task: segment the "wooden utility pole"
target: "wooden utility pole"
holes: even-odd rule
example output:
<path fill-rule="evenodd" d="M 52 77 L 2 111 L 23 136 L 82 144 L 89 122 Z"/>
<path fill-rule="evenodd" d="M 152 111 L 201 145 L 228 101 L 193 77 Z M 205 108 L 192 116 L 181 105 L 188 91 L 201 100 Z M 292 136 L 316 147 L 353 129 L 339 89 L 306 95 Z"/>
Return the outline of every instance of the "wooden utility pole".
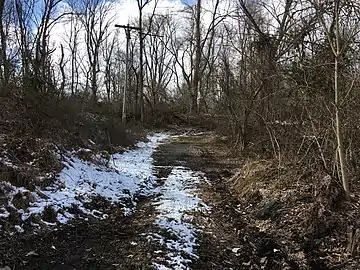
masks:
<path fill-rule="evenodd" d="M 150 36 L 163 37 L 160 35 L 152 34 L 148 31 L 145 35 L 142 31 L 142 8 L 139 7 L 140 12 L 139 17 L 139 26 L 137 27 L 126 25 L 120 25 L 116 24 L 115 27 L 117 27 L 125 29 L 126 37 L 127 40 L 126 45 L 126 66 L 125 83 L 123 97 L 122 120 L 124 125 L 126 121 L 126 93 L 128 90 L 128 82 L 129 64 L 128 66 L 129 59 L 128 59 L 130 36 L 130 31 L 135 30 L 139 32 L 139 43 L 140 49 L 139 47 L 140 52 L 139 59 L 140 64 L 139 79 L 139 87 L 140 91 L 139 95 L 140 101 L 139 99 L 140 107 L 140 119 L 142 123 L 144 120 L 144 101 L 143 97 L 144 93 L 144 84 L 143 79 L 144 81 L 143 61 L 144 39 L 146 36 Z"/>
<path fill-rule="evenodd" d="M 128 89 L 129 75 L 129 46 L 131 37 L 130 35 L 130 31 L 133 30 L 138 30 L 141 34 L 141 28 L 127 25 L 120 25 L 116 24 L 115 27 L 123 28 L 125 30 L 126 38 L 126 47 L 125 66 L 126 66 L 125 71 L 125 81 L 123 93 L 122 115 L 122 124 L 125 125 L 126 123 L 126 97 Z"/>

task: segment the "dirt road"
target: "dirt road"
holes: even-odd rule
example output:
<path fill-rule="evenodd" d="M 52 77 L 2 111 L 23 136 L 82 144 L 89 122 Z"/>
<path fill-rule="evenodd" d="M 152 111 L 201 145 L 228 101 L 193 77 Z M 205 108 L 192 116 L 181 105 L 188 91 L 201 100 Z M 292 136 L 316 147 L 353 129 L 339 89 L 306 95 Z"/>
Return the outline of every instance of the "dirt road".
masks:
<path fill-rule="evenodd" d="M 172 135 L 156 149 L 153 155 L 153 176 L 156 180 L 151 192 L 144 196 L 139 195 L 133 214 L 126 216 L 120 206 L 112 205 L 102 198 L 97 201 L 98 206 L 108 217 L 104 219 L 89 217 L 82 219 L 75 219 L 64 225 L 50 228 L 37 234 L 30 233 L 14 234 L 1 241 L 0 250 L 2 267 L 8 266 L 12 269 L 297 269 L 298 267 L 286 258 L 280 247 L 267 235 L 254 230 L 241 215 L 225 184 L 225 179 L 231 175 L 233 168 L 239 165 L 237 159 L 226 159 L 227 153 L 219 152 L 215 145 L 208 143 L 213 134 L 189 132 L 185 135 Z"/>

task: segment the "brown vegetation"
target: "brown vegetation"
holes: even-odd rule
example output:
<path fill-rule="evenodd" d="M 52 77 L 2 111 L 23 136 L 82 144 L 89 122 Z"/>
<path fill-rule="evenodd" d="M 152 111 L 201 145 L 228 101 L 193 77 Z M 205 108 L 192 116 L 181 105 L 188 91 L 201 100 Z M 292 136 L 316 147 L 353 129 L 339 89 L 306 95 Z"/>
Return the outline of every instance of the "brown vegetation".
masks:
<path fill-rule="evenodd" d="M 359 240 L 359 201 L 360 187 L 353 184 L 353 199 L 344 203 L 344 193 L 341 183 L 325 172 L 321 166 L 305 167 L 295 161 L 288 161 L 279 167 L 278 160 L 273 158 L 261 159 L 252 157 L 245 160 L 234 153 L 233 149 L 226 142 L 225 138 L 205 134 L 189 141 L 197 150 L 192 167 L 202 169 L 208 178 L 208 183 L 202 183 L 202 196 L 206 202 L 211 203 L 213 207 L 211 219 L 202 216 L 198 219 L 205 224 L 201 240 L 200 261 L 195 265 L 201 269 L 212 265 L 216 269 L 227 269 L 231 267 L 248 267 L 268 269 L 357 269 L 359 262 L 358 254 L 360 245 Z M 231 249 L 237 246 L 236 255 Z"/>
<path fill-rule="evenodd" d="M 239 200 L 242 211 L 259 230 L 273 235 L 284 241 L 283 245 L 294 261 L 309 260 L 336 266 L 336 256 L 354 259 L 358 254 L 359 243 L 358 205 L 359 197 L 360 112 L 359 45 L 360 9 L 356 1 L 285 0 L 276 8 L 272 1 L 225 1 L 215 0 L 208 10 L 200 0 L 192 6 L 184 7 L 183 14 L 185 25 L 179 34 L 176 19 L 170 15 L 156 16 L 156 7 L 148 17 L 141 12 L 151 1 L 137 1 L 140 13 L 138 22 L 142 32 L 131 40 L 129 51 L 130 59 L 125 60 L 121 45 L 113 35 L 111 28 L 114 18 L 105 18 L 113 6 L 99 0 L 67 1 L 66 10 L 58 9 L 62 0 L 44 0 L 38 11 L 35 1 L 16 0 L 12 2 L 0 1 L 0 184 L 7 182 L 33 190 L 49 184 L 62 168 L 59 150 L 83 148 L 105 156 L 133 143 L 142 133 L 143 128 L 154 129 L 178 126 L 198 126 L 215 130 L 224 139 L 218 144 L 230 146 L 231 157 L 241 157 L 246 165 L 227 182 L 234 197 Z M 53 48 L 50 39 L 52 27 L 58 23 L 69 23 L 71 28 L 62 41 Z M 15 195 L 15 202 L 19 208 L 25 207 L 32 199 L 26 194 Z M 89 159 L 89 152 L 79 151 L 78 156 Z M 210 23 L 203 21 L 206 12 L 211 15 Z M 44 218 L 52 220 L 51 209 Z M 128 89 L 125 96 L 123 88 L 125 81 Z M 224 161 L 228 161 L 227 152 L 223 155 Z M 127 106 L 126 116 L 121 108 Z M 223 9 L 219 7 L 223 2 L 227 3 Z M 80 43 L 84 36 L 86 44 Z M 206 149 L 204 155 L 213 151 Z M 19 217 L 12 213 L 14 219 Z"/>

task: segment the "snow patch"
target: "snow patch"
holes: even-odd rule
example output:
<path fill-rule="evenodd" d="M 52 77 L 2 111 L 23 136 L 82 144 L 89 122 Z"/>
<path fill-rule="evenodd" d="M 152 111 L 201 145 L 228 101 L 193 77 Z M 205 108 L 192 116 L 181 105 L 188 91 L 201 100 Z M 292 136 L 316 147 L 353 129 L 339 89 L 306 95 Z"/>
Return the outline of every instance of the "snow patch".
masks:
<path fill-rule="evenodd" d="M 26 220 L 33 214 L 41 214 L 46 207 L 50 206 L 57 212 L 57 220 L 61 223 L 65 223 L 76 216 L 69 212 L 69 209 L 75 207 L 84 213 L 99 218 L 106 218 L 107 216 L 100 211 L 86 208 L 85 205 L 95 196 L 101 196 L 113 203 L 119 203 L 123 205 L 125 214 L 131 214 L 136 203 L 134 199 L 137 194 L 146 194 L 154 186 L 155 178 L 152 174 L 152 154 L 156 147 L 169 136 L 164 133 L 157 133 L 147 137 L 149 142 L 139 142 L 136 149 L 127 151 L 121 154 L 115 154 L 111 156 L 108 166 L 94 164 L 77 158 L 74 154 L 69 152 L 64 155 L 65 160 L 64 163 L 65 167 L 59 174 L 55 183 L 51 186 L 43 190 L 33 193 L 35 200 L 30 206 L 22 215 L 22 219 Z M 12 196 L 19 191 L 25 191 L 20 188 L 9 187 Z"/>
<path fill-rule="evenodd" d="M 155 234 L 151 235 L 152 238 L 165 245 L 169 252 L 167 255 L 167 264 L 171 265 L 172 269 L 188 269 L 187 265 L 193 260 L 197 258 L 196 251 L 196 235 L 199 230 L 192 223 L 193 217 L 191 213 L 195 211 L 199 211 L 204 212 L 210 210 L 210 207 L 206 206 L 195 193 L 197 188 L 195 186 L 201 179 L 206 177 L 203 174 L 194 172 L 184 167 L 174 167 L 172 171 L 165 181 L 164 186 L 159 189 L 160 196 L 155 204 L 158 214 L 155 222 L 164 232 L 162 236 Z M 157 263 L 153 265 L 158 269 L 171 269 L 161 264 Z"/>

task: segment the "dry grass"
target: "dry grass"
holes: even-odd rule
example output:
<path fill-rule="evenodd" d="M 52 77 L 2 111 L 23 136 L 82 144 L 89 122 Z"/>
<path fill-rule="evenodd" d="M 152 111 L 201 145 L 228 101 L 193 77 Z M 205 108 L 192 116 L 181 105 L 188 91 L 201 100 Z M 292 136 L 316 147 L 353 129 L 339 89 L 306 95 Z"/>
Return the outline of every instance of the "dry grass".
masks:
<path fill-rule="evenodd" d="M 356 228 L 360 229 L 358 221 L 360 217 L 354 210 L 359 208 L 358 202 L 344 203 L 342 189 L 338 182 L 330 176 L 323 172 L 300 167 L 296 164 L 290 162 L 279 169 L 275 160 L 250 160 L 227 182 L 231 186 L 232 194 L 240 200 L 239 210 L 245 213 L 251 221 L 259 230 L 275 236 L 292 259 L 307 267 L 325 267 L 334 265 L 339 262 L 344 262 L 349 259 L 348 245 L 356 235 Z M 351 254 L 358 254 L 359 242 L 355 242 L 352 248 Z M 353 233 L 351 237 L 346 234 L 350 226 Z M 349 260 L 349 268 L 343 269 L 353 269 Z M 354 190 L 355 195 L 359 192 Z"/>

